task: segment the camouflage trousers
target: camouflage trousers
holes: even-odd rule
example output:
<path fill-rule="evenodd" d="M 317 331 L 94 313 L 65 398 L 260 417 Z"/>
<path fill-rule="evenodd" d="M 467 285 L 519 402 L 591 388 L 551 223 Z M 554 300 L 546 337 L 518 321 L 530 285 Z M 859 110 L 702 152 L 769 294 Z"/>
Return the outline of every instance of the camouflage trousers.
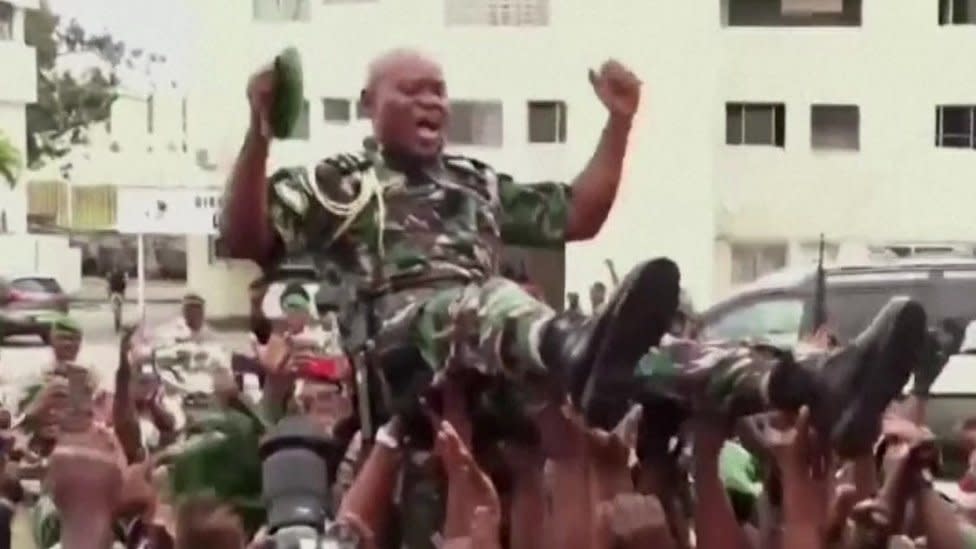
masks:
<path fill-rule="evenodd" d="M 538 352 L 539 340 L 544 323 L 555 314 L 552 309 L 532 296 L 516 283 L 504 278 L 491 278 L 484 282 L 425 291 L 413 292 L 407 310 L 400 312 L 411 317 L 408 338 L 418 349 L 429 366 L 439 371 L 452 357 L 465 361 L 467 366 L 488 372 L 500 372 L 513 379 L 521 379 L 529 375 L 545 373 L 545 368 Z"/>
<path fill-rule="evenodd" d="M 677 346 L 670 346 L 665 343 L 647 353 L 637 364 L 635 370 L 635 385 L 639 394 L 657 394 L 678 400 L 703 411 L 732 416 L 748 415 L 763 411 L 767 407 L 766 382 L 776 363 L 773 357 L 748 345 L 740 344 L 733 346 L 705 346 L 682 340 Z"/>

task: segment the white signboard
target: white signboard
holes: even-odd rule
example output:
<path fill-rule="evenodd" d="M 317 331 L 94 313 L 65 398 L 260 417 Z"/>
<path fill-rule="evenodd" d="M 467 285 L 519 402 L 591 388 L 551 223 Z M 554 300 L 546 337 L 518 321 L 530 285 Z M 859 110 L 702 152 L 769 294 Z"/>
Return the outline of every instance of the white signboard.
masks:
<path fill-rule="evenodd" d="M 166 188 L 119 188 L 117 195 L 117 230 L 124 234 L 199 235 L 216 235 L 218 231 L 219 214 L 222 203 L 222 191 L 218 189 Z"/>

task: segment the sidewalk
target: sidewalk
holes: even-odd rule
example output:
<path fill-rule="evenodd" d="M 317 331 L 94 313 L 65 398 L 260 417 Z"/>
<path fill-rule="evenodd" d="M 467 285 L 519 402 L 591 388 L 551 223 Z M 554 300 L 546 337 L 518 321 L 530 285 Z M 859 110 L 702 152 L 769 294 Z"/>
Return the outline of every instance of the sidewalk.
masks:
<path fill-rule="evenodd" d="M 180 301 L 187 290 L 185 282 L 165 280 L 147 280 L 145 287 L 145 297 L 147 303 L 175 303 Z M 107 284 L 104 279 L 93 277 L 84 277 L 82 281 L 81 289 L 74 296 L 75 301 L 85 303 L 103 303 L 107 301 Z M 133 303 L 137 302 L 137 280 L 130 279 L 126 292 L 126 303 Z"/>

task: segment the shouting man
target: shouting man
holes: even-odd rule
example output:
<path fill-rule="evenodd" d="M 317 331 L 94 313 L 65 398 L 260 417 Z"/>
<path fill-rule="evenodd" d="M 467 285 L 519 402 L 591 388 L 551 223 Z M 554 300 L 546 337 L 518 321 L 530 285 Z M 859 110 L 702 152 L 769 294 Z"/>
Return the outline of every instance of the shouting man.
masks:
<path fill-rule="evenodd" d="M 620 63 L 611 60 L 589 75 L 595 93 L 609 113 L 594 154 L 573 183 L 519 183 L 477 160 L 445 153 L 445 133 L 450 115 L 447 87 L 440 65 L 415 51 L 396 50 L 381 57 L 372 63 L 361 101 L 372 121 L 374 136 L 363 152 L 327 157 L 309 173 L 303 169 L 282 169 L 265 179 L 270 142 L 269 112 L 274 100 L 274 74 L 270 69 L 257 73 L 247 86 L 252 120 L 230 180 L 221 229 L 232 255 L 269 267 L 286 257 L 311 256 L 319 265 L 338 264 L 343 276 L 362 286 L 379 280 L 389 290 L 381 301 L 373 304 L 382 319 L 397 319 L 430 367 L 439 368 L 451 353 L 450 329 L 459 309 L 478 312 L 481 349 L 498 349 L 491 366 L 515 381 L 544 381 L 546 387 L 584 386 L 593 366 L 631 371 L 638 358 L 668 329 L 678 302 L 679 271 L 672 261 L 659 259 L 639 265 L 622 284 L 601 315 L 583 327 L 559 315 L 511 281 L 498 276 L 502 244 L 559 248 L 567 242 L 594 238 L 606 220 L 617 193 L 633 118 L 639 105 L 641 81 Z"/>

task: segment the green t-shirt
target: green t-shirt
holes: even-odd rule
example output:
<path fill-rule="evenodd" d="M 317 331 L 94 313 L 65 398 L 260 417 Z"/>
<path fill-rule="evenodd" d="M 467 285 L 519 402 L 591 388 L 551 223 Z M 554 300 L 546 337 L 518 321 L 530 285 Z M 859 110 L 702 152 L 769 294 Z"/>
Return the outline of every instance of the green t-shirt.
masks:
<path fill-rule="evenodd" d="M 737 492 L 756 497 L 762 492 L 762 482 L 757 461 L 754 456 L 737 443 L 728 441 L 724 444 L 719 456 L 719 476 L 727 490 Z"/>

